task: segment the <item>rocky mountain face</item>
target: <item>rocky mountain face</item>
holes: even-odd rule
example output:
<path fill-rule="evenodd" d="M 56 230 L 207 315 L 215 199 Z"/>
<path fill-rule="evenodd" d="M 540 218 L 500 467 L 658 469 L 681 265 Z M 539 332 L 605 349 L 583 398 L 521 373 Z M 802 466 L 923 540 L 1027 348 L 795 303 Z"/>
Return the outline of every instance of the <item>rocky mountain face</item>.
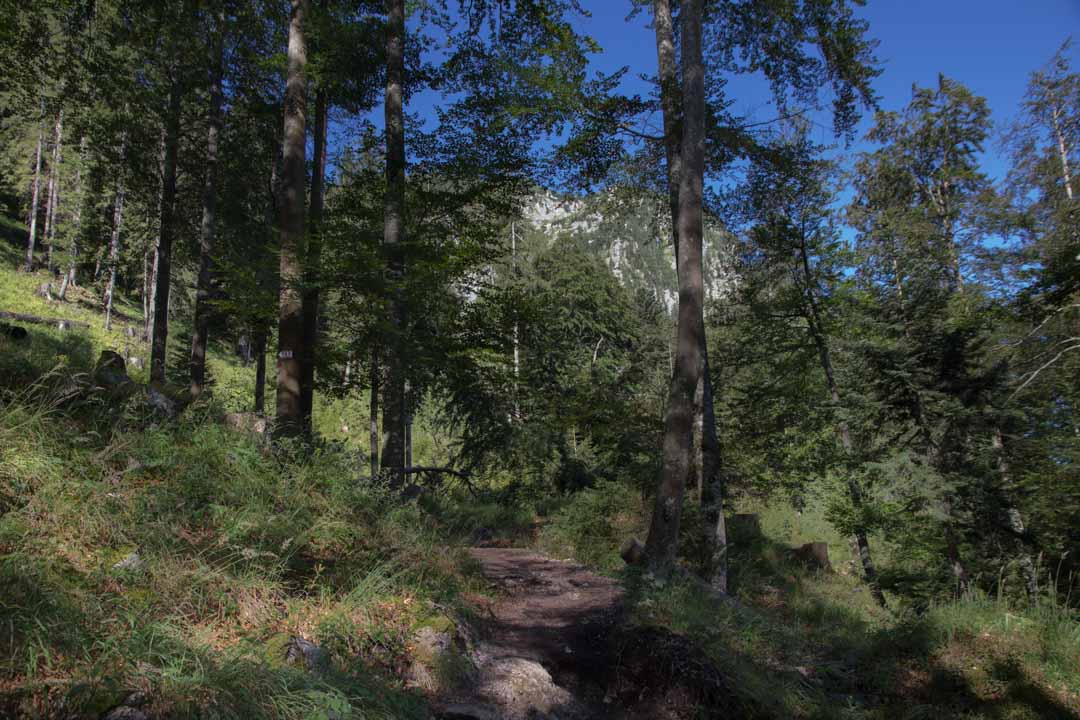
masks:
<path fill-rule="evenodd" d="M 585 198 L 562 198 L 550 192 L 539 193 L 525 208 L 523 223 L 514 227 L 519 249 L 548 246 L 557 239 L 569 240 L 604 259 L 621 282 L 633 290 L 644 289 L 653 294 L 673 313 L 677 304 L 677 279 L 666 204 L 653 199 L 612 190 Z M 739 282 L 739 252 L 736 238 L 715 222 L 707 222 L 703 249 L 706 298 L 710 302 L 722 301 L 734 294 Z"/>

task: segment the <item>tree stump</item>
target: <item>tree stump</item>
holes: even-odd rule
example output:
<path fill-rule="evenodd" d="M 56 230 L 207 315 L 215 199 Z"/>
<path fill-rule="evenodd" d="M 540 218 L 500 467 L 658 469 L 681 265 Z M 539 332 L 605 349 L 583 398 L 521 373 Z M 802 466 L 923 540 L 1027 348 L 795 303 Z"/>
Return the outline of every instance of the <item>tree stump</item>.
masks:
<path fill-rule="evenodd" d="M 827 542 L 811 542 L 803 545 L 793 551 L 794 557 L 805 565 L 826 571 L 831 571 L 832 569 L 829 557 L 828 546 Z"/>

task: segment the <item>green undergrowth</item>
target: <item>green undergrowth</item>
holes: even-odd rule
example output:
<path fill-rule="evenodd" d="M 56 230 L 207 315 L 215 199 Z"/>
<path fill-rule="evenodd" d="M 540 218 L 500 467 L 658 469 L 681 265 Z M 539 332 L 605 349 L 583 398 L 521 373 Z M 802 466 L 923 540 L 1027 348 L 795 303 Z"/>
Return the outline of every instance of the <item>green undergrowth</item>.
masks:
<path fill-rule="evenodd" d="M 351 455 L 323 450 L 310 457 L 270 453 L 257 439 L 223 429 L 208 408 L 190 409 L 178 423 L 110 432 L 83 422 L 79 405 L 43 389 L 5 394 L 0 410 L 0 575 L 5 600 L 0 605 L 0 716 L 96 716 L 134 690 L 145 690 L 158 717 L 332 718 L 334 709 L 347 707 L 354 717 L 423 717 L 422 699 L 404 691 L 398 674 L 407 662 L 410 630 L 470 586 L 461 551 L 446 547 L 438 523 L 412 503 L 404 505 L 382 487 L 356 481 Z M 332 666 L 319 675 L 285 662 L 285 649 L 291 636 L 304 636 L 329 652 Z"/>
<path fill-rule="evenodd" d="M 742 717 L 870 720 L 964 718 L 971 720 L 1080 718 L 1080 616 L 1046 597 L 1034 605 L 974 595 L 919 609 L 890 593 L 890 610 L 878 608 L 864 585 L 849 543 L 828 524 L 822 510 L 812 503 L 797 510 L 782 500 L 768 503 L 746 503 L 729 517 L 731 592 L 740 602 L 733 608 L 682 582 L 660 583 L 633 570 L 620 570 L 627 589 L 630 623 L 665 628 L 702 647 L 729 681 Z M 644 538 L 646 508 L 638 495 L 618 486 L 601 484 L 565 499 L 543 526 L 537 544 L 547 551 L 574 558 L 609 574 L 622 566 L 617 553 L 621 542 L 632 535 Z M 811 569 L 795 560 L 792 549 L 811 541 L 829 542 L 833 571 Z M 684 516 L 683 562 L 692 567 L 699 550 L 701 521 L 691 501 Z M 889 565 L 900 551 L 879 538 L 873 540 L 880 564 Z"/>

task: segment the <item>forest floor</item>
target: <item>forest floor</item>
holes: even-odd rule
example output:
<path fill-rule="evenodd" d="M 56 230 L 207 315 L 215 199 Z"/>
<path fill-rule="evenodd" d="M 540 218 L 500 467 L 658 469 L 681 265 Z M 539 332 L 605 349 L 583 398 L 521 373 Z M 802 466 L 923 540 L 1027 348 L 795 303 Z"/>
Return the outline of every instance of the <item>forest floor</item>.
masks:
<path fill-rule="evenodd" d="M 654 628 L 630 627 L 624 613 L 624 589 L 617 580 L 594 573 L 573 562 L 554 559 L 524 548 L 475 548 L 470 551 L 495 598 L 478 602 L 478 638 L 471 652 L 476 671 L 462 689 L 435 701 L 436 716 L 445 720 L 584 720 L 610 718 L 621 720 L 670 719 L 711 716 L 726 705 L 722 700 L 703 709 L 701 702 L 726 691 L 720 672 L 685 638 Z"/>

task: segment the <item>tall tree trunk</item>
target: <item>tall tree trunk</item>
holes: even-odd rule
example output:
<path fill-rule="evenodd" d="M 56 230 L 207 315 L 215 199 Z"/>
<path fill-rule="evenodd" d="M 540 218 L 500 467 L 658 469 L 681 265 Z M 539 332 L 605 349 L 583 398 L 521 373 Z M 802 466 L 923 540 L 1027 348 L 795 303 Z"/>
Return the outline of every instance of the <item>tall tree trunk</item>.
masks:
<path fill-rule="evenodd" d="M 710 582 L 719 591 L 727 593 L 726 530 L 723 513 L 723 495 L 720 447 L 716 431 L 712 384 L 710 379 L 703 311 L 700 329 L 702 368 L 695 392 L 691 464 L 692 469 L 687 475 L 695 480 L 704 515 L 704 530 L 711 557 Z M 670 0 L 655 0 L 654 5 L 654 20 L 667 172 L 669 208 L 672 225 L 672 236 L 677 268 L 679 261 L 679 196 L 682 173 L 680 84 L 678 78 Z"/>
<path fill-rule="evenodd" d="M 379 452 L 380 448 L 378 423 L 380 384 L 380 378 L 378 356 L 377 351 L 373 349 L 371 360 L 371 386 L 369 406 L 369 427 L 370 469 L 372 478 L 377 476 L 379 468 Z"/>
<path fill-rule="evenodd" d="M 144 324 L 144 328 L 143 339 L 148 338 L 150 311 L 150 288 L 152 284 L 151 274 L 152 270 L 152 263 L 151 259 L 152 249 L 148 246 L 143 253 L 143 277 L 142 300 Z"/>
<path fill-rule="evenodd" d="M 106 291 L 105 302 L 105 320 L 104 327 L 106 331 L 110 331 L 111 321 L 111 314 L 113 306 L 117 269 L 119 259 L 123 204 L 124 204 L 125 192 L 122 173 L 117 182 L 114 202 L 113 225 L 110 241 L 108 258 L 109 270 L 109 278 Z M 123 148 L 120 155 L 124 154 Z"/>
<path fill-rule="evenodd" d="M 1071 175 L 1068 157 L 1068 150 L 1060 124 L 1060 112 L 1058 106 L 1055 104 L 1052 109 L 1052 119 L 1057 142 L 1062 171 L 1063 179 L 1067 197 L 1071 201 L 1073 198 L 1073 192 Z"/>
<path fill-rule="evenodd" d="M 206 358 L 211 313 L 209 304 L 212 296 L 213 260 L 215 232 L 218 152 L 219 135 L 222 123 L 225 18 L 223 6 L 219 3 L 215 14 L 210 63 L 211 70 L 208 115 L 208 128 L 203 197 L 203 211 L 200 241 L 199 265 L 190 358 L 190 391 L 193 399 L 199 397 L 204 390 Z"/>
<path fill-rule="evenodd" d="M 168 107 L 166 111 L 163 174 L 157 249 L 155 267 L 150 376 L 151 383 L 162 385 L 165 381 L 167 337 L 168 333 L 172 243 L 175 232 L 175 203 L 178 147 L 180 139 L 181 83 L 175 63 L 170 83 Z"/>
<path fill-rule="evenodd" d="M 74 187 L 74 205 L 73 226 L 71 250 L 67 271 L 65 272 L 59 293 L 59 300 L 65 300 L 68 288 L 75 285 L 79 253 L 79 245 L 84 197 L 82 182 L 82 166 L 86 156 L 87 136 L 83 133 L 79 145 L 79 158 L 76 168 Z"/>
<path fill-rule="evenodd" d="M 33 268 L 34 252 L 36 240 L 37 221 L 39 212 L 40 181 L 42 152 L 44 139 L 44 129 L 43 125 L 44 115 L 43 111 L 42 119 L 39 123 L 39 133 L 36 148 L 34 177 L 32 187 L 32 196 L 29 222 L 28 243 L 25 266 L 26 272 L 31 272 Z"/>
<path fill-rule="evenodd" d="M 60 166 L 62 155 L 62 131 L 63 109 L 61 108 L 57 113 L 54 129 L 54 137 L 51 163 L 50 168 L 48 192 L 44 232 L 43 237 L 47 245 L 47 267 L 50 275 L 54 272 L 53 241 L 55 237 L 56 209 L 59 200 Z"/>
<path fill-rule="evenodd" d="M 400 471 L 404 464 L 405 388 L 404 333 L 407 326 L 403 284 L 405 277 L 404 247 L 405 177 L 405 145 L 402 90 L 404 75 L 404 43 L 405 27 L 404 0 L 387 0 L 388 21 L 387 28 L 387 81 L 385 97 L 386 156 L 386 174 L 387 184 L 384 202 L 384 233 L 383 242 L 387 258 L 387 276 L 391 294 L 390 311 L 390 331 L 386 348 L 387 377 L 383 393 L 383 429 L 384 441 L 381 456 L 381 468 L 393 471 L 392 482 L 400 486 L 404 479 Z"/>
<path fill-rule="evenodd" d="M 520 355 L 519 324 L 515 316 L 512 333 L 513 376 L 514 380 L 512 410 L 513 416 L 511 420 L 516 422 L 521 418 L 519 385 L 520 367 Z M 511 271 L 513 278 L 517 280 L 519 273 L 517 258 L 517 242 L 516 225 L 512 220 L 511 225 Z"/>
<path fill-rule="evenodd" d="M 702 397 L 701 470 L 703 478 L 701 497 L 707 546 L 710 553 L 710 583 L 715 590 L 726 594 L 728 590 L 727 536 L 724 509 L 724 477 L 721 464 L 722 459 L 716 424 L 712 385 L 709 370 L 707 346 L 702 346 Z M 702 341 L 706 340 L 702 326 Z"/>
<path fill-rule="evenodd" d="M 153 242 L 152 247 L 148 249 L 149 258 L 147 280 L 149 284 L 148 294 L 145 298 L 145 302 L 144 317 L 145 321 L 144 338 L 147 342 L 151 342 L 154 323 L 154 318 L 156 305 L 158 258 L 158 251 L 156 237 Z"/>
<path fill-rule="evenodd" d="M 310 437 L 312 432 L 312 419 L 316 354 L 318 341 L 319 272 L 322 242 L 321 237 L 325 190 L 325 175 L 327 144 L 328 98 L 325 88 L 320 87 L 316 92 L 315 111 L 313 171 L 310 194 L 308 241 L 306 272 L 302 301 L 303 305 L 304 339 L 302 359 L 301 398 L 301 409 L 305 436 Z"/>
<path fill-rule="evenodd" d="M 267 333 L 265 328 L 261 328 L 256 335 L 256 346 L 255 350 L 256 368 L 254 399 L 254 412 L 260 415 L 265 413 L 266 358 L 267 342 Z"/>
<path fill-rule="evenodd" d="M 800 245 L 800 258 L 804 282 L 806 315 L 812 338 L 818 351 L 821 365 L 825 375 L 830 399 L 834 407 L 839 411 L 841 398 L 831 359 L 830 349 L 815 295 L 816 279 L 811 271 L 806 244 L 804 240 Z M 876 567 L 873 562 L 866 529 L 858 525 L 855 529 L 855 539 L 866 582 L 876 602 L 882 607 L 888 606 L 879 582 Z M 862 488 L 849 467 L 846 471 L 850 501 L 858 514 L 865 504 Z M 842 417 L 837 424 L 837 433 L 845 456 L 851 459 L 855 453 L 849 426 Z"/>
<path fill-rule="evenodd" d="M 275 437 L 295 437 L 303 431 L 301 400 L 301 359 L 304 339 L 301 288 L 303 278 L 302 257 L 305 227 L 306 132 L 305 127 L 306 102 L 305 71 L 307 55 L 304 32 L 307 7 L 307 0 L 291 0 L 288 53 L 288 73 L 285 97 L 285 114 L 282 153 L 282 191 L 280 219 L 280 290 Z"/>
<path fill-rule="evenodd" d="M 1025 587 L 1030 600 L 1035 600 L 1038 593 L 1038 581 L 1036 567 L 1030 553 L 1024 545 L 1024 540 L 1026 533 L 1020 510 L 1010 503 L 1005 509 L 1006 530 L 1016 538 L 1018 563 L 1025 580 Z M 1004 437 L 1000 427 L 995 427 L 992 439 L 992 446 L 997 458 L 997 464 L 1001 482 L 1002 493 L 1008 498 L 1012 493 L 1012 479 L 1007 457 L 1005 451 Z"/>
<path fill-rule="evenodd" d="M 686 482 L 694 408 L 694 396 L 702 369 L 703 289 L 702 266 L 704 158 L 705 124 L 704 69 L 702 58 L 702 38 L 703 0 L 685 0 L 681 10 L 683 126 L 681 149 L 682 168 L 679 187 L 678 218 L 678 253 L 679 307 L 676 358 L 665 419 L 663 468 L 657 492 L 645 553 L 647 565 L 653 572 L 663 576 L 669 574 L 675 562 L 684 489 Z"/>

